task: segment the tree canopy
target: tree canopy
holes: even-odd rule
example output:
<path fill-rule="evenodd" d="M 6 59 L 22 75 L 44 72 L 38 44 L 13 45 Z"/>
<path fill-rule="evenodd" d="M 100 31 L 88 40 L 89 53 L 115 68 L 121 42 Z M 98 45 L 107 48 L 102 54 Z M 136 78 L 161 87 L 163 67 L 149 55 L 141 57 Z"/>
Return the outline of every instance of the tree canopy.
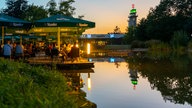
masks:
<path fill-rule="evenodd" d="M 32 4 L 33 5 L 29 5 L 27 11 L 25 12 L 26 16 L 25 15 L 24 19 L 32 22 L 43 18 L 47 17 L 48 12 L 42 7 L 44 6 L 36 6 Z"/>
<path fill-rule="evenodd" d="M 144 41 L 153 39 L 158 40 L 160 40 L 164 42 L 170 42 L 174 34 L 174 32 L 181 31 L 181 30 L 186 32 L 189 37 L 192 33 L 192 1 L 190 0 L 161 0 L 160 4 L 155 7 L 150 9 L 148 14 L 146 18 L 141 19 L 139 23 L 136 27 L 135 32 L 135 39 L 141 40 Z M 129 38 L 129 35 L 125 35 L 128 36 Z"/>
<path fill-rule="evenodd" d="M 28 0 L 6 0 L 6 8 L 1 10 L 2 13 L 18 18 L 24 19 L 30 21 L 38 20 L 39 19 L 54 15 L 58 14 L 62 14 L 68 16 L 73 16 L 75 13 L 75 8 L 71 5 L 76 1 L 72 0 L 62 0 L 58 3 L 55 2 L 55 0 L 49 0 L 46 6 L 40 6 L 32 4 L 28 4 Z"/>
<path fill-rule="evenodd" d="M 24 18 L 25 17 L 25 13 L 28 7 L 28 1 L 26 0 L 6 0 L 6 2 L 7 8 L 3 9 L 3 13 L 4 13 L 11 16 L 19 18 Z"/>

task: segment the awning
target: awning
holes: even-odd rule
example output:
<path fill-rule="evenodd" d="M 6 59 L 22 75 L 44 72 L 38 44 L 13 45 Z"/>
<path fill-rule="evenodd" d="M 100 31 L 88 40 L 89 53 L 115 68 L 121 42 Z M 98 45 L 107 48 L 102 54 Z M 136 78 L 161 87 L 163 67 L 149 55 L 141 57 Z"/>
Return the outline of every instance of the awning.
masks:
<path fill-rule="evenodd" d="M 32 23 L 18 18 L 17 18 L 3 14 L 0 14 L 0 26 L 17 27 L 15 28 L 19 27 L 17 28 L 30 28 L 32 24 L 30 24 Z"/>
<path fill-rule="evenodd" d="M 80 19 L 71 17 L 58 14 L 59 15 L 56 15 L 46 18 L 35 21 L 34 25 L 36 26 L 34 27 L 82 27 L 93 28 L 95 27 L 95 23 L 90 21 Z"/>
<path fill-rule="evenodd" d="M 1 28 L 2 40 L 2 44 L 4 44 L 5 26 L 6 28 L 6 32 L 8 32 L 14 34 L 26 34 L 30 27 L 31 27 L 32 23 L 21 19 L 10 16 L 4 14 L 0 14 L 0 25 L 2 29 Z"/>
<path fill-rule="evenodd" d="M 57 39 L 57 43 L 60 51 L 60 38 L 66 36 L 80 36 L 86 29 L 93 28 L 95 27 L 95 23 L 90 21 L 80 19 L 71 17 L 58 14 L 50 17 L 38 20 L 34 22 L 34 28 L 32 28 L 30 32 L 36 34 L 34 35 L 45 36 L 52 35 L 52 33 L 56 33 Z"/>

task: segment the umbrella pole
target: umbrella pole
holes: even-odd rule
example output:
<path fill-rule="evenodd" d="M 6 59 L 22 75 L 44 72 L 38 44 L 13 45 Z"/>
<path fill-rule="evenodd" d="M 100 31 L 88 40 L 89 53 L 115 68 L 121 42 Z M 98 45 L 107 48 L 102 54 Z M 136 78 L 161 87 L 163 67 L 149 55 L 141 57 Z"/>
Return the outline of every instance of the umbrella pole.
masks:
<path fill-rule="evenodd" d="M 57 39 L 58 49 L 60 52 L 60 27 L 58 27 L 57 34 Z"/>
<path fill-rule="evenodd" d="M 14 43 L 14 38 L 15 37 L 11 36 L 11 42 Z"/>
<path fill-rule="evenodd" d="M 2 44 L 4 44 L 4 26 L 2 26 Z"/>
<path fill-rule="evenodd" d="M 22 45 L 22 36 L 20 34 L 20 45 Z"/>

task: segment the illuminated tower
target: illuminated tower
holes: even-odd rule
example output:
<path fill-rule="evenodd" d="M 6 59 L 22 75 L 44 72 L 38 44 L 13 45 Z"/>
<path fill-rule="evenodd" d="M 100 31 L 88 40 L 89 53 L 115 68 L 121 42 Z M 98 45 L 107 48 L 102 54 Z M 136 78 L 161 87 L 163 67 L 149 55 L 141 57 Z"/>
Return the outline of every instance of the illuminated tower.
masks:
<path fill-rule="evenodd" d="M 132 4 L 132 10 L 131 8 L 129 16 L 128 19 L 129 17 L 128 23 L 128 27 L 135 27 L 137 23 L 137 18 L 138 16 L 136 14 L 137 12 L 135 8 L 134 9 L 134 4 Z"/>

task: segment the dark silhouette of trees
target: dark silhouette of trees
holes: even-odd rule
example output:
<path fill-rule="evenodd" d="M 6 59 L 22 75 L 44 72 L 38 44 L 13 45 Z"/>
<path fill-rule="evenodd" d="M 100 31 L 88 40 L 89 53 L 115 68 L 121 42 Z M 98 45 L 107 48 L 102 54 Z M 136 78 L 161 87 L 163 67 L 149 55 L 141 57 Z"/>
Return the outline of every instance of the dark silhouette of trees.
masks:
<path fill-rule="evenodd" d="M 7 6 L 6 8 L 1 10 L 2 12 L 2 13 L 18 18 L 24 19 L 29 21 L 33 21 L 50 16 L 58 14 L 62 14 L 68 16 L 73 16 L 75 13 L 75 8 L 71 5 L 76 1 L 72 0 L 61 0 L 58 4 L 54 1 L 56 0 L 50 0 L 47 4 L 45 9 L 43 6 L 37 6 L 33 4 L 28 4 L 28 1 L 26 0 L 6 0 L 6 4 Z"/>
<path fill-rule="evenodd" d="M 50 0 L 47 4 L 48 12 L 49 16 L 58 14 L 62 14 L 68 16 L 73 16 L 75 14 L 74 10 L 75 12 L 75 8 L 71 6 L 73 2 L 74 3 L 76 1 L 72 0 L 61 0 L 60 3 L 58 3 L 59 6 L 56 5 L 58 4 L 54 1 L 56 0 Z"/>
<path fill-rule="evenodd" d="M 3 9 L 3 13 L 4 13 L 11 16 L 18 18 L 25 19 L 25 15 L 26 17 L 25 13 L 28 7 L 28 1 L 26 0 L 6 0 L 6 2 L 7 8 Z"/>
<path fill-rule="evenodd" d="M 28 5 L 28 8 L 25 13 L 26 15 L 24 19 L 32 22 L 40 19 L 45 18 L 48 16 L 48 12 L 42 7 L 44 6 L 36 6 L 32 4 L 33 5 Z"/>
<path fill-rule="evenodd" d="M 67 16 L 72 16 L 75 14 L 74 10 L 75 12 L 75 8 L 71 6 L 73 2 L 74 3 L 76 1 L 72 0 L 63 0 L 58 4 L 60 4 L 59 7 L 59 13 Z"/>
<path fill-rule="evenodd" d="M 116 34 L 121 33 L 121 31 L 119 27 L 117 25 L 114 29 L 113 33 Z"/>
<path fill-rule="evenodd" d="M 146 18 L 141 19 L 139 23 L 136 28 L 135 38 L 133 39 L 138 40 L 144 41 L 149 40 L 161 40 L 161 41 L 169 43 L 171 40 L 175 32 L 180 31 L 185 31 L 189 37 L 192 33 L 192 1 L 190 0 L 161 0 L 160 4 L 155 7 L 156 8 L 151 8 L 149 11 L 149 13 Z"/>
<path fill-rule="evenodd" d="M 51 0 L 47 3 L 46 7 L 49 9 L 47 9 L 48 13 L 49 16 L 56 15 L 58 13 L 57 6 L 57 2 L 56 4 L 55 0 Z"/>

